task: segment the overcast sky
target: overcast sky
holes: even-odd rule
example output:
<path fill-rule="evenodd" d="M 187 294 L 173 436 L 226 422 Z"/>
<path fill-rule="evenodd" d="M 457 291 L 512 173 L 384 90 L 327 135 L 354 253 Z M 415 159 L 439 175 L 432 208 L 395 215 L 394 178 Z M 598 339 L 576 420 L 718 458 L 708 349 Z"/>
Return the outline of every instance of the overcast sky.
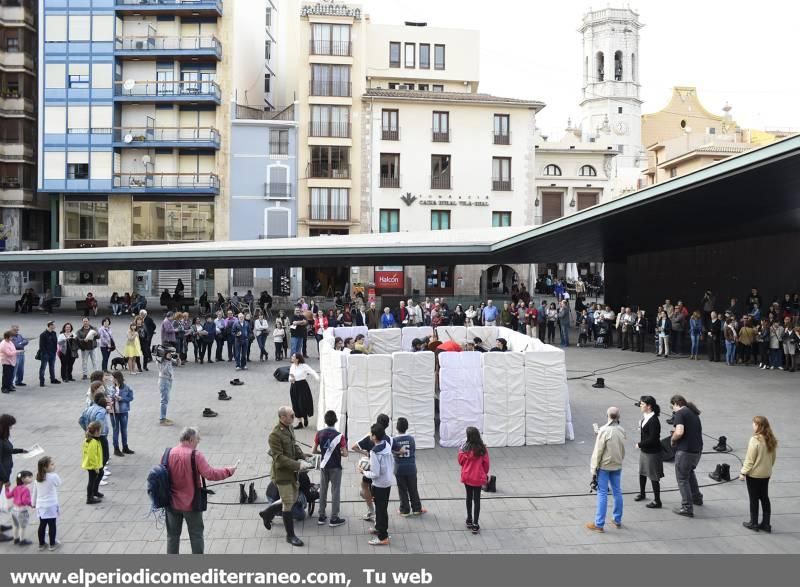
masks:
<path fill-rule="evenodd" d="M 503 96 L 539 99 L 547 104 L 539 116 L 538 126 L 554 140 L 562 136 L 568 115 L 579 121 L 581 81 L 581 35 L 576 31 L 587 8 L 630 7 L 637 11 L 644 26 L 640 33 L 639 68 L 642 85 L 643 114 L 661 110 L 667 103 L 674 85 L 696 86 L 701 103 L 711 112 L 720 115 L 726 100 L 731 104 L 733 117 L 742 127 L 793 129 L 800 132 L 800 77 L 797 73 L 800 3 L 770 0 L 755 3 L 738 0 L 683 0 L 595 3 L 582 0 L 545 1 L 541 0 L 364 0 L 364 4 L 374 23 L 398 24 L 408 20 L 419 20 L 438 27 L 476 29 L 481 33 L 480 91 Z"/>

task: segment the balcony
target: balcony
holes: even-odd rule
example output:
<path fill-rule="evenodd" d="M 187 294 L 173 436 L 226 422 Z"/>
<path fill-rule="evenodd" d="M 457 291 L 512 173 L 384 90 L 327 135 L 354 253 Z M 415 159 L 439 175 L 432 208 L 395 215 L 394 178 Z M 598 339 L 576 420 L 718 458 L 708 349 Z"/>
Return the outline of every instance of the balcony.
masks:
<path fill-rule="evenodd" d="M 219 195 L 220 185 L 219 177 L 213 173 L 115 173 L 112 191 L 120 193 L 186 194 L 188 195 L 203 194 Z"/>
<path fill-rule="evenodd" d="M 431 189 L 451 189 L 451 175 L 439 175 L 437 176 L 431 176 Z"/>
<path fill-rule="evenodd" d="M 269 152 L 271 156 L 288 156 L 289 152 L 289 141 L 274 141 L 270 140 L 269 147 Z"/>
<path fill-rule="evenodd" d="M 350 209 L 349 205 L 339 205 L 333 206 L 326 204 L 313 203 L 309 205 L 309 221 L 317 223 L 322 222 L 329 223 L 349 223 L 350 219 Z"/>
<path fill-rule="evenodd" d="M 380 188 L 400 188 L 400 176 L 388 176 L 380 175 Z"/>
<path fill-rule="evenodd" d="M 382 128 L 381 135 L 381 140 L 392 141 L 400 141 L 399 134 L 400 136 L 399 128 L 392 129 Z"/>
<path fill-rule="evenodd" d="M 351 179 L 351 165 L 344 163 L 334 163 L 333 165 L 326 163 L 309 163 L 307 170 L 307 178 L 340 179 Z"/>
<path fill-rule="evenodd" d="M 265 199 L 270 200 L 275 200 L 284 201 L 293 199 L 293 186 L 289 183 L 283 183 L 267 182 L 265 185 Z"/>
<path fill-rule="evenodd" d="M 511 133 L 509 132 L 504 133 L 492 132 L 493 140 L 493 144 L 498 145 L 511 145 Z"/>
<path fill-rule="evenodd" d="M 0 14 L 0 26 L 11 28 L 12 27 L 19 27 L 26 26 L 32 28 L 36 27 L 36 20 L 32 8 L 19 2 L 17 3 L 2 3 Z"/>
<path fill-rule="evenodd" d="M 343 122 L 333 122 L 311 121 L 309 125 L 309 137 L 351 138 L 351 124 Z"/>
<path fill-rule="evenodd" d="M 113 129 L 113 146 L 119 148 L 149 148 L 162 147 L 185 148 L 199 148 L 220 149 L 220 136 L 219 131 L 212 127 L 197 127 L 193 128 L 169 127 L 118 127 Z"/>
<path fill-rule="evenodd" d="M 21 49 L 17 51 L 10 51 L 0 50 L 0 64 L 2 64 L 2 68 L 5 72 L 24 71 L 34 71 L 35 65 L 34 60 L 31 54 L 24 52 Z"/>
<path fill-rule="evenodd" d="M 492 181 L 492 191 L 513 191 L 512 180 L 507 178 L 503 179 L 493 178 Z"/>
<path fill-rule="evenodd" d="M 115 8 L 118 13 L 128 15 L 135 15 L 139 14 L 155 16 L 160 15 L 205 16 L 221 17 L 223 13 L 223 0 L 114 0 Z"/>
<path fill-rule="evenodd" d="M 159 103 L 168 102 L 212 103 L 217 105 L 221 104 L 221 92 L 218 84 L 213 81 L 143 81 L 127 80 L 123 82 L 115 82 L 115 100 L 125 102 L 144 102 Z"/>
<path fill-rule="evenodd" d="M 314 40 L 310 40 L 310 55 L 337 56 L 349 57 L 352 56 L 352 43 L 348 41 Z"/>
<path fill-rule="evenodd" d="M 439 143 L 446 143 L 450 142 L 450 129 L 448 128 L 446 129 L 432 129 L 432 141 Z"/>
<path fill-rule="evenodd" d="M 13 94 L 9 94 L 8 96 L 0 97 L 0 113 L 4 116 L 12 116 L 17 117 L 26 116 L 33 117 L 35 106 L 33 100 Z"/>
<path fill-rule="evenodd" d="M 195 58 L 204 57 L 212 59 L 221 60 L 222 56 L 222 46 L 219 40 L 213 36 L 202 37 L 194 36 L 169 37 L 165 36 L 126 36 L 115 38 L 115 54 L 119 57 L 130 57 L 152 59 L 160 57 L 181 58 Z"/>
<path fill-rule="evenodd" d="M 336 97 L 352 97 L 352 82 L 325 80 L 315 80 L 311 79 L 309 83 L 309 96 Z"/>

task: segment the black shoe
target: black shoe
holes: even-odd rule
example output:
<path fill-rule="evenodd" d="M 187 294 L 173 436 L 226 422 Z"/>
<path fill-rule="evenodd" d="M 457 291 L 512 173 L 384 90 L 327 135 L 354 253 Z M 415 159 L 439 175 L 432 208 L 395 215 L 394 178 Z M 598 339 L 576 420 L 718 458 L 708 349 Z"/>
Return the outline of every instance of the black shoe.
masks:
<path fill-rule="evenodd" d="M 232 380 L 229 382 L 232 386 L 236 386 L 245 385 L 243 384 L 245 383 L 237 378 Z"/>
<path fill-rule="evenodd" d="M 25 387 L 28 385 L 22 382 L 17 382 L 19 383 L 15 383 L 15 386 Z"/>
<path fill-rule="evenodd" d="M 100 499 L 104 498 L 104 494 L 100 492 L 96 492 L 94 495 L 94 497 Z"/>
<path fill-rule="evenodd" d="M 47 387 L 46 386 L 44 382 L 40 382 L 39 386 L 43 388 L 43 387 Z"/>
<path fill-rule="evenodd" d="M 120 457 L 124 457 L 125 456 L 123 452 L 118 449 L 115 448 L 114 451 L 114 456 Z"/>
<path fill-rule="evenodd" d="M 228 395 L 227 394 L 225 390 L 221 390 L 218 394 L 218 399 L 222 401 L 232 400 L 232 397 Z"/>
<path fill-rule="evenodd" d="M 296 536 L 294 532 L 294 519 L 291 511 L 289 512 L 283 512 L 283 518 L 284 524 L 286 531 L 286 542 L 293 546 L 300 547 L 304 546 L 303 541 Z"/>
<path fill-rule="evenodd" d="M 346 523 L 345 519 L 336 516 L 331 518 L 329 523 L 329 527 L 337 527 L 342 525 Z"/>
<path fill-rule="evenodd" d="M 89 497 L 91 498 L 87 498 L 86 503 L 88 505 L 92 505 L 96 504 L 101 503 L 101 500 L 95 497 Z"/>
<path fill-rule="evenodd" d="M 124 447 L 122 450 L 123 453 L 128 455 L 132 455 L 136 453 L 135 452 L 127 447 Z"/>
<path fill-rule="evenodd" d="M 767 533 L 771 533 L 771 525 L 760 524 L 758 527 L 759 531 L 762 531 Z"/>
<path fill-rule="evenodd" d="M 219 416 L 218 415 L 218 413 L 217 413 L 212 410 L 208 408 L 204 408 L 202 416 L 205 417 L 209 417 L 207 418 Z"/>
<path fill-rule="evenodd" d="M 490 475 L 488 479 L 488 481 L 484 489 L 483 490 L 490 493 L 496 493 L 496 476 L 492 475 Z"/>
<path fill-rule="evenodd" d="M 298 430 L 303 429 L 304 426 L 302 422 L 301 422 L 294 426 L 294 430 Z"/>
<path fill-rule="evenodd" d="M 643 493 L 639 493 L 634 499 L 635 502 L 643 501 L 646 499 L 646 495 Z"/>
<path fill-rule="evenodd" d="M 4 388 L 3 387 L 1 391 L 3 394 L 7 394 L 11 392 L 8 389 Z"/>
<path fill-rule="evenodd" d="M 743 527 L 758 532 L 760 528 L 758 524 L 751 521 L 746 521 L 742 523 Z"/>
<path fill-rule="evenodd" d="M 646 507 L 652 509 L 658 509 L 662 508 L 662 504 L 663 503 L 654 501 L 647 504 Z"/>
<path fill-rule="evenodd" d="M 49 381 L 52 384 L 61 384 L 61 381 L 57 379 Z"/>
<path fill-rule="evenodd" d="M 703 506 L 703 499 L 701 496 L 701 498 L 693 500 L 693 505 L 696 506 Z"/>
<path fill-rule="evenodd" d="M 688 517 L 693 519 L 694 515 L 692 511 L 682 507 L 680 508 L 674 508 L 672 512 L 678 515 Z"/>
<path fill-rule="evenodd" d="M 238 485 L 240 486 L 240 490 L 239 503 L 242 504 L 246 503 L 248 500 L 248 496 L 245 491 L 245 486 L 242 482 Z"/>
<path fill-rule="evenodd" d="M 717 464 L 713 472 L 709 474 L 709 478 L 717 482 L 721 482 L 722 480 L 722 464 Z"/>
<path fill-rule="evenodd" d="M 260 516 L 264 525 L 267 530 L 271 530 L 273 518 L 281 511 L 282 507 L 282 503 L 277 503 L 271 505 L 265 509 L 259 512 L 259 517 Z"/>
<path fill-rule="evenodd" d="M 82 378 L 82 380 L 86 380 L 88 379 L 87 375 L 83 375 Z"/>
<path fill-rule="evenodd" d="M 9 542 L 13 540 L 13 538 L 12 537 L 5 534 L 0 533 L 0 543 L 5 542 Z"/>
<path fill-rule="evenodd" d="M 256 502 L 257 498 L 257 496 L 256 492 L 254 488 L 254 483 L 251 482 L 249 486 L 249 491 L 247 497 L 247 503 L 251 504 Z"/>
<path fill-rule="evenodd" d="M 0 532 L 6 532 L 12 530 L 12 526 L 6 525 L 0 525 Z"/>

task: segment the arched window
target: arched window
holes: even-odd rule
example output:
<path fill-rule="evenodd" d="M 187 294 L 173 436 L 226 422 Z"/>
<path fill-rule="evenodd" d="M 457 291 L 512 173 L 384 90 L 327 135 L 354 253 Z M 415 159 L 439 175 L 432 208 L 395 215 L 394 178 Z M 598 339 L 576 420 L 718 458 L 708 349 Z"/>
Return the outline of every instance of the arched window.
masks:
<path fill-rule="evenodd" d="M 590 165 L 583 165 L 579 170 L 578 175 L 585 177 L 596 177 L 597 173 L 594 167 Z"/>
<path fill-rule="evenodd" d="M 604 66 L 605 68 L 604 60 L 604 56 L 602 52 L 597 52 L 596 56 L 596 60 L 595 67 L 597 74 L 597 79 L 600 83 L 604 81 Z"/>
<path fill-rule="evenodd" d="M 562 171 L 558 166 L 554 164 L 548 164 L 544 169 L 544 176 L 562 176 Z"/>
<path fill-rule="evenodd" d="M 622 81 L 623 77 L 623 59 L 621 51 L 616 51 L 614 57 L 614 76 L 615 81 Z"/>
<path fill-rule="evenodd" d="M 631 60 L 631 75 L 632 81 L 636 82 L 637 75 L 636 64 L 636 55 L 632 53 Z"/>

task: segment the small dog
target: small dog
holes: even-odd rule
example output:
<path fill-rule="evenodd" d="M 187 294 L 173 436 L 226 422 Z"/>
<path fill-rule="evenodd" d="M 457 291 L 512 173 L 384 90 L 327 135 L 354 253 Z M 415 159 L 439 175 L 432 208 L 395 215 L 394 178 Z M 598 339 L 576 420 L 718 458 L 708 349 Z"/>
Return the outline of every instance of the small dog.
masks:
<path fill-rule="evenodd" d="M 114 357 L 111 362 L 111 370 L 115 370 L 119 368 L 124 370 L 127 366 L 127 359 L 123 357 Z"/>

